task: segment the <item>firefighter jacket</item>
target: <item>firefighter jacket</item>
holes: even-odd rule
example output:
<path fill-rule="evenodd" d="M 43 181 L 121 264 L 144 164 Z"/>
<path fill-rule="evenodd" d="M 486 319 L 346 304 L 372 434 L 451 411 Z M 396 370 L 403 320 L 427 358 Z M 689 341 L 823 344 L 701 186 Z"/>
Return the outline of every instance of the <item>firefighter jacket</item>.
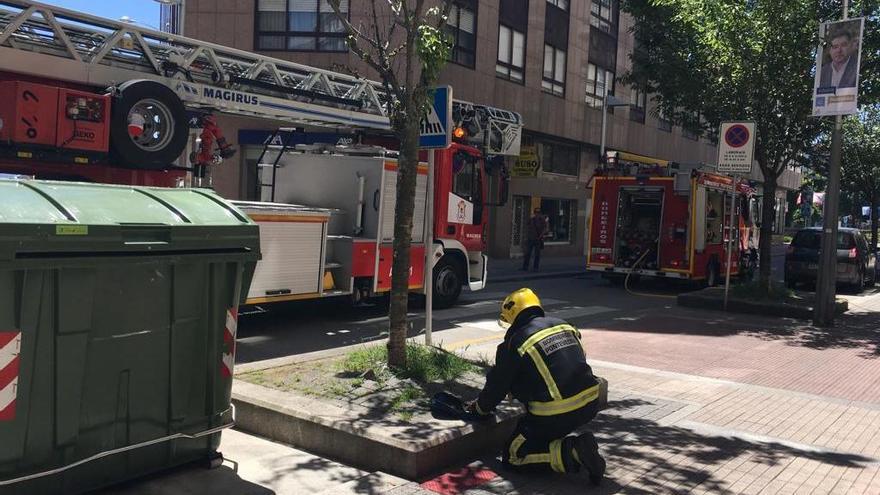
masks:
<path fill-rule="evenodd" d="M 476 402 L 477 412 L 487 414 L 495 408 L 508 393 L 526 406 L 530 414 L 541 416 L 553 416 L 570 412 L 585 406 L 598 397 L 598 383 L 586 361 L 578 330 L 560 319 L 543 316 L 538 316 L 524 322 L 518 322 L 507 331 L 505 339 L 497 348 L 495 365 L 488 374 L 486 384 Z"/>

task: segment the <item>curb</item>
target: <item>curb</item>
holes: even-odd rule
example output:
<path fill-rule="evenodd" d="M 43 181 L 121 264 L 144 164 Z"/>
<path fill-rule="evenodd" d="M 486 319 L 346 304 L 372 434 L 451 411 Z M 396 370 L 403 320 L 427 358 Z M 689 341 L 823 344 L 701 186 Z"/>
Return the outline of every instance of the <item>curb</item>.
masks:
<path fill-rule="evenodd" d="M 730 298 L 728 302 L 727 313 L 741 313 L 809 320 L 813 318 L 813 306 L 799 306 L 768 303 Z M 713 310 L 724 311 L 724 302 L 721 298 L 695 293 L 685 293 L 677 296 L 677 304 L 684 307 Z M 835 315 L 840 316 L 848 310 L 848 301 L 837 301 Z"/>
<path fill-rule="evenodd" d="M 535 280 L 557 278 L 565 278 L 588 274 L 589 272 L 584 269 L 576 270 L 558 272 L 536 273 L 530 274 L 528 272 L 516 275 L 500 276 L 496 276 L 494 277 L 490 275 L 487 279 L 487 284 L 490 283 L 509 282 Z"/>
<path fill-rule="evenodd" d="M 319 401 L 241 381 L 235 379 L 232 398 L 237 410 L 237 429 L 290 445 L 342 463 L 370 471 L 379 471 L 410 480 L 419 480 L 439 472 L 468 458 L 476 457 L 498 447 L 509 437 L 521 412 L 519 408 L 505 408 L 496 413 L 496 422 L 482 425 L 457 422 L 444 429 L 436 429 L 431 436 L 425 431 L 430 425 L 408 424 L 393 430 L 381 427 L 371 428 L 371 423 L 379 423 L 381 419 L 360 418 L 336 415 Z M 425 428 L 415 433 L 406 431 L 414 428 Z"/>

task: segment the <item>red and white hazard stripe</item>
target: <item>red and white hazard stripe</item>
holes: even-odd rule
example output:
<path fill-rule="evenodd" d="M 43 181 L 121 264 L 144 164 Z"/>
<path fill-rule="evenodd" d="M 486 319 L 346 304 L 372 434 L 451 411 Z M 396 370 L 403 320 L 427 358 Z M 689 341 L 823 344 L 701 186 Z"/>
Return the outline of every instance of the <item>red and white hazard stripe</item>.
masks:
<path fill-rule="evenodd" d="M 19 357 L 21 345 L 21 332 L 0 332 L 0 421 L 12 421 L 15 417 L 15 412 L 19 375 Z"/>
<path fill-rule="evenodd" d="M 224 350 L 222 357 L 221 371 L 224 377 L 231 377 L 233 374 L 235 355 L 235 344 L 237 329 L 237 309 L 231 308 L 226 311 L 226 319 L 224 333 L 223 337 L 224 341 Z"/>

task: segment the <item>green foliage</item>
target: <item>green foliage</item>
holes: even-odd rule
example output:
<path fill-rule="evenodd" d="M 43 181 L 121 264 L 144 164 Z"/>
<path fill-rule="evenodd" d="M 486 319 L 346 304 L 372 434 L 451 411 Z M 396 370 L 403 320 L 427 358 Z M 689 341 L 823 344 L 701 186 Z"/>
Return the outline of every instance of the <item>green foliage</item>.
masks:
<path fill-rule="evenodd" d="M 621 7 L 632 14 L 636 22 L 634 30 L 637 48 L 633 54 L 633 70 L 622 78 L 625 82 L 646 84 L 666 117 L 695 131 L 712 132 L 724 120 L 754 120 L 757 126 L 756 157 L 766 175 L 777 177 L 788 163 L 798 159 L 817 132 L 816 119 L 811 119 L 814 54 L 819 22 L 815 4 L 790 0 L 762 1 L 728 0 L 624 0 Z"/>
<path fill-rule="evenodd" d="M 467 373 L 477 371 L 476 365 L 458 355 L 436 348 L 418 344 L 408 343 L 406 347 L 407 360 L 405 366 L 398 368 L 390 368 L 386 365 L 388 354 L 386 346 L 370 346 L 359 349 L 347 355 L 342 364 L 343 369 L 348 373 L 363 374 L 372 371 L 379 380 L 386 379 L 391 375 L 404 379 L 411 379 L 420 383 L 425 383 L 439 381 L 446 382 L 454 380 Z"/>
<path fill-rule="evenodd" d="M 844 119 L 842 145 L 842 174 L 841 189 L 853 192 L 858 192 L 868 201 L 880 201 L 880 106 L 872 105 L 863 108 L 859 115 Z"/>
<path fill-rule="evenodd" d="M 423 78 L 428 81 L 436 81 L 440 72 L 445 65 L 450 56 L 452 48 L 452 41 L 449 35 L 441 28 L 429 23 L 423 22 L 418 26 L 417 49 L 418 54 L 422 67 Z M 425 16 L 429 18 L 441 15 L 439 9 L 436 7 Z"/>

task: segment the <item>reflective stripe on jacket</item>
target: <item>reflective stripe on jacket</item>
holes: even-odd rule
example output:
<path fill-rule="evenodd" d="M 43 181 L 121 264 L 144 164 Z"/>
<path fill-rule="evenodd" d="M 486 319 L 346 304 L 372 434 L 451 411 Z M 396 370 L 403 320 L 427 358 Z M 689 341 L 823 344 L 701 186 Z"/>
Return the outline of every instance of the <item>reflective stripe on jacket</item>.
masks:
<path fill-rule="evenodd" d="M 488 374 L 486 384 L 477 401 L 478 410 L 489 413 L 509 393 L 525 405 L 531 414 L 545 416 L 563 414 L 583 407 L 598 397 L 598 383 L 586 361 L 578 330 L 560 319 L 549 317 L 536 317 L 524 322 L 518 322 L 508 330 L 504 341 L 498 346 L 495 365 Z"/>

